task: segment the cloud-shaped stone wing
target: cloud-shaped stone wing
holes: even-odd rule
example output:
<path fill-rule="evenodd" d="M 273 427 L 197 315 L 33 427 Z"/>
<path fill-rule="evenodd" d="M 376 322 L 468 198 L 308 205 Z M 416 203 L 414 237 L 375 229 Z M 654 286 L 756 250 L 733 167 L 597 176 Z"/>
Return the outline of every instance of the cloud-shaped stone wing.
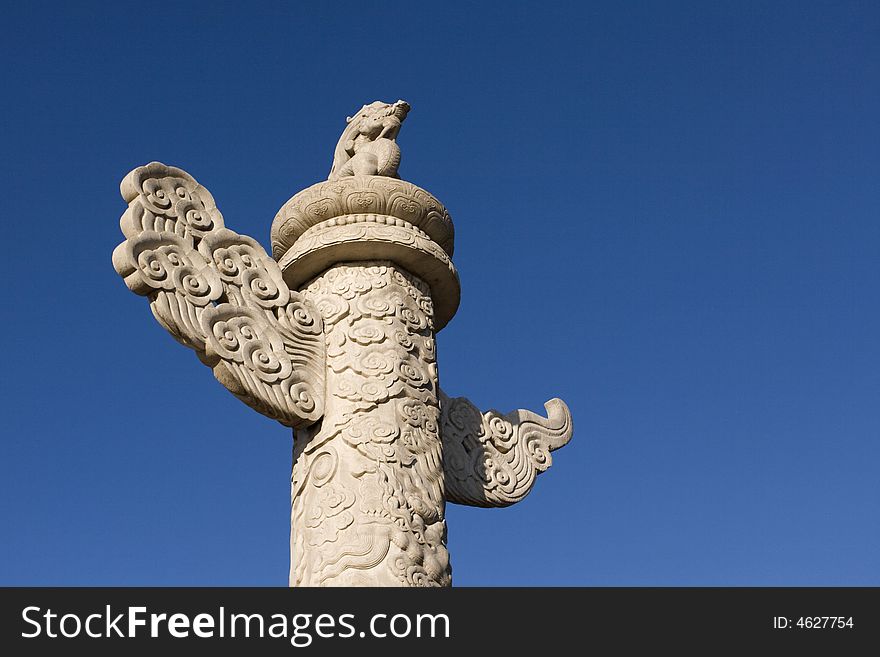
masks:
<path fill-rule="evenodd" d="M 568 407 L 561 399 L 553 399 L 545 403 L 547 418 L 526 410 L 515 410 L 503 416 L 495 411 L 482 412 L 466 398 L 450 398 L 441 392 L 441 431 L 444 459 L 444 476 L 447 501 L 465 505 L 484 507 L 503 507 L 519 502 L 530 492 L 538 474 L 547 470 L 552 462 L 550 452 L 567 444 L 572 437 L 572 421 Z"/>
<path fill-rule="evenodd" d="M 121 182 L 121 194 L 129 206 L 119 222 L 126 240 L 115 249 L 112 260 L 115 268 L 131 291 L 148 298 L 155 318 L 176 340 L 195 351 L 202 362 L 213 369 L 216 378 L 236 396 L 257 411 L 290 427 L 309 426 L 322 416 L 325 367 L 325 349 L 322 320 L 316 309 L 297 292 L 290 291 L 283 281 L 281 271 L 257 241 L 227 229 L 210 193 L 183 170 L 155 162 L 132 170 Z"/>

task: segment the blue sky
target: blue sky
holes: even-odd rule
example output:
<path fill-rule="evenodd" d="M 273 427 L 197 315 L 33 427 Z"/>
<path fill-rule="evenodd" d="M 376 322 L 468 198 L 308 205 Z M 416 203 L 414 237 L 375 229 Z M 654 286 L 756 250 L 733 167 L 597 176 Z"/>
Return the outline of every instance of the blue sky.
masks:
<path fill-rule="evenodd" d="M 326 176 L 344 119 L 367 101 L 404 98 L 414 106 L 401 133 L 402 176 L 443 199 L 453 216 L 463 295 L 458 315 L 437 337 L 442 387 L 485 408 L 541 410 L 544 399 L 560 395 L 572 408 L 576 434 L 526 501 L 504 511 L 448 507 L 449 539 L 456 585 L 880 585 L 880 280 L 878 276 L 880 144 L 880 10 L 871 2 L 787 3 L 156 3 L 9 3 L 1 28 L 5 258 L 3 334 L 0 585 L 285 585 L 288 565 L 290 432 L 241 405 L 153 321 L 143 300 L 129 293 L 109 263 L 124 206 L 117 184 L 131 168 L 155 159 L 185 168 L 212 191 L 230 227 L 267 243 L 270 222 L 287 197 Z"/>

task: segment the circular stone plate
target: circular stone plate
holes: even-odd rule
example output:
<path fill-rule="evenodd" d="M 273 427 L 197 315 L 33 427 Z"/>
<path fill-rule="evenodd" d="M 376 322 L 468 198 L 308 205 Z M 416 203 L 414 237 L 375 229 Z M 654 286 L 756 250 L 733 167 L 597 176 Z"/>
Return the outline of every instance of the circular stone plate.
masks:
<path fill-rule="evenodd" d="M 411 183 L 397 179 L 381 176 L 352 176 L 315 184 L 296 194 L 283 206 L 274 219 L 271 229 L 271 237 L 273 257 L 279 262 L 306 231 L 320 223 L 339 216 L 367 213 L 381 215 L 388 215 L 401 219 L 425 233 L 449 255 L 453 254 L 454 230 L 452 221 L 444 206 L 431 194 Z"/>

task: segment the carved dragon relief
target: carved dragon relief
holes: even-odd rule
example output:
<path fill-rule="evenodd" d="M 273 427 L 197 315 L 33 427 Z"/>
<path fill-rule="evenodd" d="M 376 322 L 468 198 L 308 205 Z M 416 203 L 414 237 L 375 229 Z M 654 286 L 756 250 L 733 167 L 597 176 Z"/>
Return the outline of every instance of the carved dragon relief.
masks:
<path fill-rule="evenodd" d="M 506 506 L 521 500 L 551 463 L 550 452 L 565 445 L 572 436 L 571 414 L 560 399 L 546 402 L 547 418 L 525 410 L 481 413 L 468 399 L 447 397 L 438 387 L 434 334 L 458 308 L 458 277 L 452 262 L 452 224 L 447 212 L 429 193 L 401 180 L 386 189 L 369 181 L 396 179 L 400 153 L 394 140 L 410 107 L 403 101 L 391 104 L 377 102 L 365 106 L 348 123 L 336 151 L 330 181 L 352 181 L 336 188 L 315 187 L 328 202 L 312 217 L 316 201 L 301 192 L 285 205 L 291 214 L 272 224 L 276 263 L 255 240 L 228 230 L 211 194 L 185 171 L 156 162 L 135 169 L 123 179 L 120 190 L 128 206 L 119 223 L 126 239 L 113 253 L 113 265 L 131 291 L 147 298 L 155 318 L 176 340 L 194 351 L 228 390 L 258 412 L 296 429 L 292 483 L 291 585 L 449 585 L 451 572 L 446 546 L 445 502 L 484 507 Z M 382 197 L 369 207 L 359 202 L 365 188 Z M 348 206 L 375 214 L 352 213 Z M 342 214 L 327 217 L 326 207 Z"/>

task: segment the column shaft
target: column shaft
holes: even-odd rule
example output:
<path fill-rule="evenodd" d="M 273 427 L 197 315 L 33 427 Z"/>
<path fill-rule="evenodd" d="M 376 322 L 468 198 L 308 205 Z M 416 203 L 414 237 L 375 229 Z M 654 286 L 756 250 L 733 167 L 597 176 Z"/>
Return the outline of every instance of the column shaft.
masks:
<path fill-rule="evenodd" d="M 439 428 L 438 384 L 432 301 L 428 287 L 421 280 L 389 261 L 338 263 L 305 285 L 300 291 L 317 306 L 323 318 L 327 349 L 326 405 L 322 422 L 296 434 L 291 495 L 291 586 L 450 586 L 451 572 L 445 540 L 443 463 Z"/>

